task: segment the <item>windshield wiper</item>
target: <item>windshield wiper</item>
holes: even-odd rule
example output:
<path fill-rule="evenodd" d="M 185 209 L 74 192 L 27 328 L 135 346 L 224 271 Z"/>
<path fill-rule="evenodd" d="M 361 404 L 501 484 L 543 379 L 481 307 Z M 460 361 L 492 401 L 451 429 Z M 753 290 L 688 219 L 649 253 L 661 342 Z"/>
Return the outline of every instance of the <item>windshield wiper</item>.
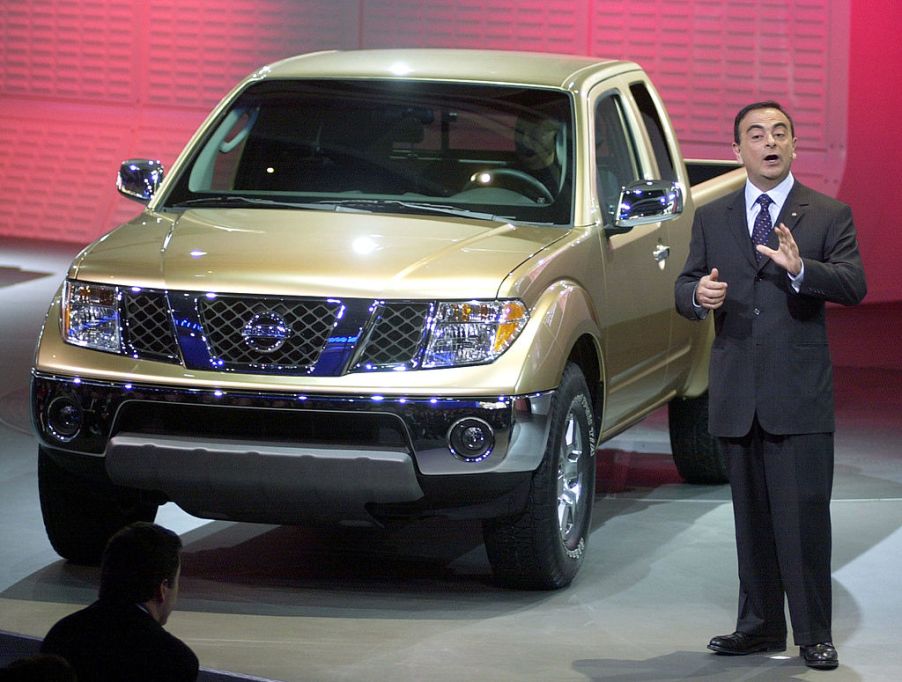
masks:
<path fill-rule="evenodd" d="M 445 214 L 474 219 L 496 221 L 505 219 L 489 213 L 474 211 L 446 205 L 397 200 L 379 199 L 349 199 L 333 202 L 340 206 L 366 207 L 377 212 L 381 208 L 388 210 L 399 207 L 416 211 L 440 214 Z"/>
<path fill-rule="evenodd" d="M 218 195 L 207 197 L 199 197 L 182 201 L 171 206 L 175 208 L 241 206 L 253 206 L 267 208 L 294 208 L 327 211 L 363 213 L 395 210 L 399 208 L 408 209 L 404 212 L 423 212 L 435 214 L 444 214 L 471 219 L 509 222 L 507 217 L 445 205 L 397 200 L 356 198 L 332 201 L 310 202 L 292 202 L 237 195 Z"/>
<path fill-rule="evenodd" d="M 173 208 L 240 206 L 252 206 L 266 208 L 295 208 L 328 211 L 369 212 L 364 209 L 356 209 L 333 202 L 297 202 L 279 201 L 268 199 L 238 195 L 220 195 L 208 197 L 201 197 L 185 200 L 172 205 Z"/>

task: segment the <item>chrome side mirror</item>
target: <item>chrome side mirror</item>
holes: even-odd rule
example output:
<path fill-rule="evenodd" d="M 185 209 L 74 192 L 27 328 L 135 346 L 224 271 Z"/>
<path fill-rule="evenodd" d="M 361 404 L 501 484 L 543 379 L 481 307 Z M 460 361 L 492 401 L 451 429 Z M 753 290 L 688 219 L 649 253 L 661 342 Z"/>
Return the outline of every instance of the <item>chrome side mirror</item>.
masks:
<path fill-rule="evenodd" d="M 164 167 L 159 161 L 142 159 L 133 159 L 122 162 L 117 176 L 116 189 L 125 197 L 145 204 L 149 202 L 163 181 L 164 175 Z"/>
<path fill-rule="evenodd" d="M 684 206 L 683 193 L 678 183 L 658 180 L 641 180 L 631 183 L 622 189 L 615 222 L 612 231 L 616 233 L 626 232 L 636 226 L 671 220 L 681 214 Z"/>

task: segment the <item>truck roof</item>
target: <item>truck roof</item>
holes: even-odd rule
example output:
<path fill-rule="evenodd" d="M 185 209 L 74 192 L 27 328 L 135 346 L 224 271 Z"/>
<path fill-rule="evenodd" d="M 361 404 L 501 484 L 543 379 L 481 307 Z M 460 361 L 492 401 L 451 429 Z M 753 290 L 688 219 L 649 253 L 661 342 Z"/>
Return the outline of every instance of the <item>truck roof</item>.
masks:
<path fill-rule="evenodd" d="M 573 55 L 492 50 L 448 49 L 419 48 L 415 49 L 382 49 L 315 52 L 296 56 L 266 66 L 256 73 L 255 77 L 304 78 L 369 78 L 411 80 L 440 80 L 512 84 L 571 89 L 578 86 L 587 75 L 592 74 L 597 78 L 602 71 L 609 75 L 640 69 L 632 62 Z"/>

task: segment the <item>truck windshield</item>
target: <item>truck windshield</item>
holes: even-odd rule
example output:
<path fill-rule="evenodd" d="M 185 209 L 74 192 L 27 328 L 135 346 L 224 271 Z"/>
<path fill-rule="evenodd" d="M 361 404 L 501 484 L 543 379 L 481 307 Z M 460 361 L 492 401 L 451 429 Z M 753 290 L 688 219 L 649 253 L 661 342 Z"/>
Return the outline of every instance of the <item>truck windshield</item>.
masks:
<path fill-rule="evenodd" d="M 245 206 L 311 208 L 464 215 L 537 223 L 565 225 L 572 223 L 573 189 L 573 116 L 570 96 L 567 92 L 523 87 L 416 81 L 374 80 L 278 80 L 255 83 L 242 92 L 202 140 L 165 200 L 166 208 L 239 204 Z"/>

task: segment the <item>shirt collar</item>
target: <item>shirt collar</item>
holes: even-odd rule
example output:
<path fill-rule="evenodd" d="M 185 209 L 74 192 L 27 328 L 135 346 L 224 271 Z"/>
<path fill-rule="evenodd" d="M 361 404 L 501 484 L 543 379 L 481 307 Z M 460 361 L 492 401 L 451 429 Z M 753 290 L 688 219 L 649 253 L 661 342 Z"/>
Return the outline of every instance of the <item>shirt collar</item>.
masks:
<path fill-rule="evenodd" d="M 782 208 L 794 183 L 794 176 L 790 172 L 784 180 L 776 186 L 767 192 L 763 192 L 747 180 L 745 187 L 745 200 L 747 209 L 750 213 L 756 206 L 755 202 L 762 193 L 766 193 L 773 202 L 778 213 Z"/>

